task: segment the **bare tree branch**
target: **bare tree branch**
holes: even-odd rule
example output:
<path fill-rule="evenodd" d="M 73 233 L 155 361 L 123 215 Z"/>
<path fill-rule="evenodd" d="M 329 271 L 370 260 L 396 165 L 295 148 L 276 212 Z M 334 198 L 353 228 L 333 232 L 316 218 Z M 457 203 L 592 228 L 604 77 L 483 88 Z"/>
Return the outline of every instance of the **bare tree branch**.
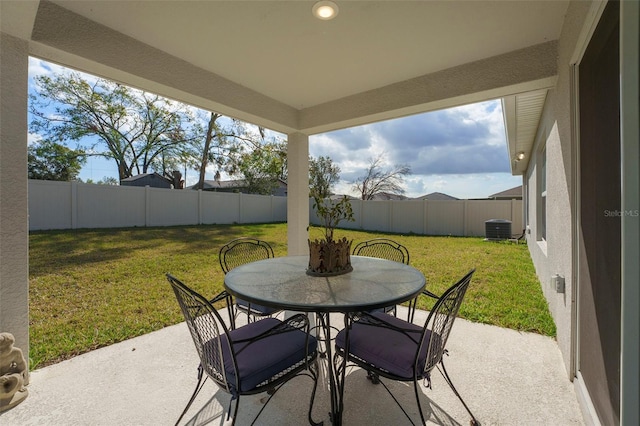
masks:
<path fill-rule="evenodd" d="M 376 194 L 382 193 L 386 193 L 402 195 L 406 192 L 403 187 L 404 181 L 404 177 L 411 174 L 410 166 L 406 165 L 396 165 L 387 171 L 382 168 L 384 152 L 377 157 L 370 160 L 370 164 L 366 171 L 364 176 L 357 179 L 353 183 L 353 189 L 359 193 L 362 200 L 372 200 Z"/>

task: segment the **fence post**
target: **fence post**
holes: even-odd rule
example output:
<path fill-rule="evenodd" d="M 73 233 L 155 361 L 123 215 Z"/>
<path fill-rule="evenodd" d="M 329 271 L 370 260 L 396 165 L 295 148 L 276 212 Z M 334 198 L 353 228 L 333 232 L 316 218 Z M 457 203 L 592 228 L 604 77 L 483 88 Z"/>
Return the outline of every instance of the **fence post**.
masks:
<path fill-rule="evenodd" d="M 468 200 L 464 199 L 466 200 L 463 200 L 463 236 L 466 237 L 468 232 L 468 204 Z"/>
<path fill-rule="evenodd" d="M 275 221 L 274 220 L 274 197 L 272 194 L 270 197 L 270 210 L 271 214 L 270 219 L 271 217 L 271 222 Z"/>
<path fill-rule="evenodd" d="M 203 216 L 202 209 L 202 199 L 203 193 L 202 189 L 198 189 L 197 209 L 198 213 L 197 217 L 198 223 L 198 225 L 202 225 L 203 222 L 202 217 Z"/>
<path fill-rule="evenodd" d="M 239 214 L 238 223 L 242 224 L 243 223 L 243 194 L 244 193 L 240 192 L 238 198 Z"/>
<path fill-rule="evenodd" d="M 78 222 L 77 213 L 78 206 L 77 193 L 77 181 L 72 181 L 70 186 L 71 194 L 71 229 L 77 229 L 77 220 Z"/>
<path fill-rule="evenodd" d="M 145 213 L 145 222 L 144 226 L 148 228 L 150 221 L 149 196 L 150 198 L 149 190 L 150 186 L 146 184 L 145 189 L 144 205 Z"/>
<path fill-rule="evenodd" d="M 427 236 L 428 224 L 428 200 L 424 198 L 423 203 L 423 230 L 422 234 Z"/>

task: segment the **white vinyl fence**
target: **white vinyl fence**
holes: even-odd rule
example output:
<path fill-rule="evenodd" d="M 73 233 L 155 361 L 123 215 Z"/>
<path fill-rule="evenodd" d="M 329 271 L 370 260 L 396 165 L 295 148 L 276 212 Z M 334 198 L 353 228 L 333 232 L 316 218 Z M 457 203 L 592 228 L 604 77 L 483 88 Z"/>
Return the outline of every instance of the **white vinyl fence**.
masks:
<path fill-rule="evenodd" d="M 523 213 L 522 200 L 461 200 L 445 201 L 425 200 L 373 201 L 351 200 L 355 222 L 341 222 L 339 226 L 345 228 L 404 234 L 451 236 L 485 236 L 485 222 L 494 219 L 502 219 L 511 221 L 512 234 L 521 234 L 523 229 Z M 317 224 L 321 223 L 311 209 L 311 223 Z"/>
<path fill-rule="evenodd" d="M 135 227 L 214 224 L 287 222 L 287 197 L 216 192 L 86 184 L 74 182 L 61 182 L 29 180 L 29 230 Z M 352 200 L 355 222 L 343 222 L 339 225 L 344 228 L 405 234 L 468 236 L 485 236 L 485 221 L 493 219 L 502 219 L 512 221 L 512 234 L 519 234 L 523 227 L 522 200 L 467 200 L 445 201 L 414 200 L 392 201 L 372 201 Z M 310 198 L 310 223 L 320 224 L 316 216 Z"/>
<path fill-rule="evenodd" d="M 118 186 L 49 181 L 29 180 L 29 230 L 135 227 L 156 226 L 281 222 L 286 222 L 287 218 L 286 197 L 264 196 L 247 194 L 168 189 L 145 187 Z"/>

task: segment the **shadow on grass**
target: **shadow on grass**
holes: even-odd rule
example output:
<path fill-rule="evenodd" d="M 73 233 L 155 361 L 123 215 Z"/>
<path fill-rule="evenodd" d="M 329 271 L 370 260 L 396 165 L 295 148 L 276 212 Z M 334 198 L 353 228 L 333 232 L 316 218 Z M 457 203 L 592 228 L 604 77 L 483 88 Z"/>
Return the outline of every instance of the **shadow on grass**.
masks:
<path fill-rule="evenodd" d="M 42 267 L 46 267 L 48 271 L 55 271 L 57 267 L 82 266 L 100 262 L 129 259 L 134 252 L 145 250 L 160 250 L 166 246 L 169 252 L 182 245 L 191 252 L 205 251 L 217 254 L 217 250 L 230 240 L 244 236 L 263 237 L 268 229 L 279 226 L 286 232 L 286 224 L 251 224 L 249 225 L 212 225 L 134 228 L 87 229 L 55 231 L 39 231 L 30 233 L 30 270 L 35 271 Z M 51 262 L 61 253 L 65 254 L 63 262 Z"/>

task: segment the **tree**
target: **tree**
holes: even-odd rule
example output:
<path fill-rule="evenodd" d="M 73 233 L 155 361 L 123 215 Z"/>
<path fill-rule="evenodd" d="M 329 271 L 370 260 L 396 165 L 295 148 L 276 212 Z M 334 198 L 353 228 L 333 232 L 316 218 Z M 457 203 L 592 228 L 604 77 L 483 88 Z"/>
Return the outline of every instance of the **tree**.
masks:
<path fill-rule="evenodd" d="M 286 180 L 287 176 L 286 158 L 286 147 L 284 143 L 280 142 L 273 142 L 271 143 L 266 143 L 242 155 L 238 164 L 238 171 L 243 175 L 247 185 L 247 189 L 250 193 L 267 195 L 271 194 L 278 184 L 278 179 Z"/>
<path fill-rule="evenodd" d="M 204 135 L 204 142 L 202 148 L 199 149 L 200 155 L 200 162 L 195 169 L 199 172 L 199 179 L 195 189 L 203 189 L 206 170 L 210 160 L 214 160 L 211 150 L 211 145 L 214 138 L 217 138 L 218 142 L 217 146 L 220 147 L 223 143 L 224 139 L 219 126 L 216 122 L 222 115 L 212 112 L 211 112 L 206 131 Z M 198 141 L 202 138 L 194 138 L 193 141 Z M 218 164 L 220 167 L 220 159 L 218 159 Z"/>
<path fill-rule="evenodd" d="M 382 170 L 382 159 L 384 154 L 380 154 L 377 158 L 370 160 L 370 164 L 364 176 L 357 179 L 354 183 L 353 189 L 360 193 L 362 200 L 372 200 L 376 194 L 384 192 L 394 194 L 404 195 L 405 191 L 402 185 L 404 182 L 404 176 L 411 174 L 409 165 L 396 165 L 392 168 L 388 170 Z"/>
<path fill-rule="evenodd" d="M 286 178 L 286 151 L 281 148 L 273 149 L 268 145 L 282 144 L 274 139 L 265 141 L 265 129 L 259 127 L 248 125 L 238 120 L 227 118 L 215 112 L 207 113 L 198 110 L 195 115 L 196 119 L 189 130 L 189 145 L 184 151 L 185 161 L 199 173 L 199 178 L 195 188 L 203 190 L 206 170 L 209 166 L 213 165 L 217 166 L 216 177 L 223 171 L 232 176 L 242 175 L 254 188 L 255 193 L 270 193 L 258 179 L 268 176 L 276 176 Z M 270 160 L 265 157 L 276 153 L 279 158 L 276 164 L 269 165 Z M 257 169 L 261 164 L 272 169 L 263 171 Z M 270 184 L 275 185 L 276 178 L 272 178 Z M 266 152 L 253 154 L 257 150 L 263 150 Z"/>
<path fill-rule="evenodd" d="M 101 179 L 101 180 L 97 182 L 97 184 L 104 185 L 118 185 L 119 183 L 116 178 L 112 177 L 108 177 L 106 176 Z"/>
<path fill-rule="evenodd" d="M 62 144 L 74 141 L 83 144 L 87 155 L 101 156 L 115 161 L 120 180 L 152 170 L 172 179 L 176 188 L 180 186 L 181 179 L 176 171 L 183 166 L 195 169 L 199 174 L 197 188 L 203 188 L 206 170 L 213 164 L 217 166 L 217 173 L 223 170 L 232 175 L 241 173 L 239 164 L 245 158 L 251 158 L 250 153 L 264 144 L 265 129 L 245 125 L 237 120 L 227 119 L 218 113 L 199 110 L 164 98 L 127 87 L 111 81 L 97 78 L 90 83 L 78 73 L 65 73 L 52 76 L 36 76 L 36 93 L 30 96 L 30 110 L 34 117 L 30 124 L 30 131 Z M 256 175 L 250 173 L 249 179 Z"/>
<path fill-rule="evenodd" d="M 317 158 L 310 157 L 309 181 L 310 195 L 315 198 L 328 198 L 332 193 L 333 188 L 339 179 L 340 168 L 332 162 L 331 158 L 321 156 Z"/>
<path fill-rule="evenodd" d="M 31 179 L 61 181 L 71 181 L 76 179 L 83 165 L 86 161 L 85 152 L 81 150 L 73 150 L 63 145 L 46 140 L 28 146 L 28 178 Z"/>
<path fill-rule="evenodd" d="M 182 123 L 192 121 L 191 113 L 186 106 L 158 96 L 135 90 L 114 82 L 98 78 L 91 84 L 78 73 L 65 74 L 36 76 L 36 94 L 30 95 L 30 110 L 34 118 L 30 124 L 30 131 L 37 133 L 56 143 L 65 143 L 72 141 L 83 143 L 86 153 L 115 160 L 120 180 L 136 174 L 148 172 L 150 168 L 158 172 L 166 172 L 163 168 L 168 159 L 179 156 L 186 138 Z"/>

